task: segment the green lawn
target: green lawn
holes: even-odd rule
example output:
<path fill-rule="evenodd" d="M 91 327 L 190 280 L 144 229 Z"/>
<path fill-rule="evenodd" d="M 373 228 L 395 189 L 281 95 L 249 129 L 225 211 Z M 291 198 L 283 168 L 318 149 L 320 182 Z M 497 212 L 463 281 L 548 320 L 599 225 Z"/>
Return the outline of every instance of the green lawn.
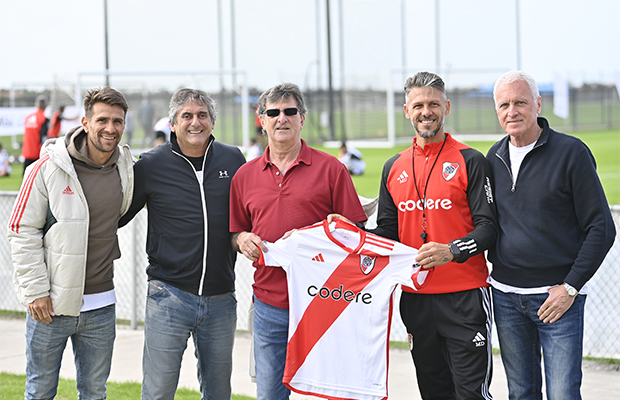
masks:
<path fill-rule="evenodd" d="M 597 169 L 610 204 L 620 204 L 620 132 L 616 130 L 581 132 L 572 134 L 583 140 L 592 151 L 597 162 Z M 360 149 L 364 155 L 367 165 L 367 171 L 362 175 L 353 177 L 354 183 L 359 194 L 371 198 L 378 195 L 383 164 L 392 156 L 409 146 L 402 145 L 394 148 L 364 148 Z M 16 162 L 13 166 L 12 176 L 0 178 L 0 191 L 18 191 L 21 183 L 22 173 L 22 165 Z M 466 143 L 486 154 L 493 143 L 492 141 L 474 141 Z M 320 146 L 312 146 L 337 156 L 338 148 L 324 148 Z"/>
<path fill-rule="evenodd" d="M 0 373 L 0 398 L 4 400 L 19 400 L 24 398 L 25 382 L 27 376 L 4 373 Z M 140 383 L 134 382 L 119 383 L 115 382 L 108 382 L 107 396 L 111 399 L 140 399 L 141 386 Z M 76 384 L 75 380 L 61 379 L 59 380 L 58 394 L 54 399 L 63 400 L 76 399 L 77 395 Z M 199 400 L 201 397 L 199 391 L 182 388 L 177 390 L 174 400 Z M 232 394 L 232 400 L 255 400 L 255 398 L 247 396 Z"/>
<path fill-rule="evenodd" d="M 610 204 L 620 204 L 620 131 L 614 130 L 610 131 L 599 131 L 572 133 L 586 143 L 591 150 L 596 160 L 598 173 Z M 360 148 L 368 165 L 364 175 L 352 177 L 357 190 L 360 195 L 372 198 L 378 195 L 383 164 L 392 156 L 409 146 L 404 145 L 393 148 Z M 479 150 L 485 155 L 494 142 L 490 141 L 469 141 L 468 145 Z M 312 146 L 337 156 L 338 149 Z"/>

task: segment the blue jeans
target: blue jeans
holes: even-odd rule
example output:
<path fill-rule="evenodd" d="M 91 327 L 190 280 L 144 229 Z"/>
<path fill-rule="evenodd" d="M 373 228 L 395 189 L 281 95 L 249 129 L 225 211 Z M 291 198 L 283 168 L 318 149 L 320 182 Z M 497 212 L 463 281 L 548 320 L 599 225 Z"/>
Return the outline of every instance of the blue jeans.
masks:
<path fill-rule="evenodd" d="M 143 372 L 142 399 L 173 399 L 177 388 L 182 359 L 190 334 L 193 338 L 197 362 L 198 378 L 201 390 L 202 400 L 227 400 L 231 398 L 232 355 L 236 325 L 236 312 L 237 304 L 234 292 L 212 296 L 198 296 L 157 280 L 151 280 L 148 286 L 145 322 L 145 338 L 143 358 Z"/>
<path fill-rule="evenodd" d="M 63 353 L 68 339 L 71 338 L 76 369 L 77 388 L 80 400 L 101 399 L 106 399 L 106 382 L 110 372 L 114 340 L 116 335 L 115 316 L 115 304 L 102 308 L 80 313 L 78 317 L 68 316 L 54 316 L 49 324 L 37 321 L 30 315 L 27 316 L 26 335 L 27 374 L 25 399 L 52 399 L 56 396 L 60 369 Z"/>
<path fill-rule="evenodd" d="M 574 400 L 581 399 L 580 389 L 582 378 L 582 362 L 585 295 L 578 295 L 569 309 L 559 320 L 551 324 L 542 322 L 537 315 L 538 310 L 547 298 L 548 294 L 523 295 L 512 293 L 505 293 L 493 288 L 493 299 L 495 318 L 502 359 L 507 376 L 510 400 L 542 399 L 541 349 L 544 356 L 545 384 L 548 400 Z"/>
<path fill-rule="evenodd" d="M 282 383 L 285 366 L 288 334 L 289 310 L 275 307 L 260 301 L 254 295 L 254 323 L 253 328 L 257 391 L 257 400 L 285 400 L 289 398 L 291 391 Z"/>

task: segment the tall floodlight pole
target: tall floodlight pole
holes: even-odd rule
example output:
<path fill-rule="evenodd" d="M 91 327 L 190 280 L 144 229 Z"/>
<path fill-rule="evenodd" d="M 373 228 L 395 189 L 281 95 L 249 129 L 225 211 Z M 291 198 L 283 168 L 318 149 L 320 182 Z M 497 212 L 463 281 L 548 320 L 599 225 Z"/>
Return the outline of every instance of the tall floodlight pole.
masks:
<path fill-rule="evenodd" d="M 237 90 L 237 83 L 236 60 L 236 40 L 235 33 L 236 35 L 235 12 L 235 1 L 231 0 L 230 4 L 231 22 L 231 48 L 232 74 L 232 78 L 233 92 Z M 238 123 L 237 118 L 233 118 L 233 137 L 237 143 L 238 129 Z M 249 146 L 249 143 L 242 143 L 245 147 Z M 245 113 L 249 110 L 243 110 L 242 108 L 241 113 Z M 233 106 L 234 108 L 234 101 Z"/>
<path fill-rule="evenodd" d="M 333 113 L 334 105 L 333 94 L 332 71 L 331 46 L 330 16 L 330 1 L 326 0 L 326 8 L 327 40 L 328 62 L 328 90 L 329 112 L 329 139 L 333 141 L 335 137 L 334 132 Z"/>
<path fill-rule="evenodd" d="M 321 29 L 320 27 L 321 23 L 320 14 L 320 0 L 316 0 L 315 4 L 316 24 L 316 47 L 317 69 L 317 91 L 321 89 L 322 84 L 321 75 L 321 62 L 320 64 L 321 56 L 321 40 L 320 33 Z"/>
<path fill-rule="evenodd" d="M 403 83 L 406 79 L 406 0 L 401 0 L 401 51 L 402 73 L 402 77 Z"/>
<path fill-rule="evenodd" d="M 224 78 L 222 72 L 224 69 L 224 57 L 223 34 L 222 11 L 221 0 L 217 0 L 217 6 L 218 26 L 218 30 L 219 58 L 220 80 L 220 91 L 223 91 L 224 87 Z"/>
<path fill-rule="evenodd" d="M 224 73 L 224 59 L 223 28 L 222 9 L 221 0 L 217 0 L 218 33 L 219 74 L 220 80 L 220 99 L 221 103 L 220 111 L 221 115 L 225 115 L 227 112 L 227 108 L 226 101 L 224 101 L 225 90 Z M 220 118 L 219 129 L 223 136 L 227 130 L 227 125 L 224 118 Z"/>
<path fill-rule="evenodd" d="M 108 40 L 108 29 L 107 4 L 107 0 L 104 0 L 104 37 L 105 45 L 104 43 L 105 51 L 105 78 L 106 86 L 108 87 L 110 86 L 109 73 L 109 63 Z"/>
<path fill-rule="evenodd" d="M 517 70 L 521 70 L 521 53 L 520 20 L 520 0 L 516 0 L 515 4 L 516 6 L 516 52 Z"/>
<path fill-rule="evenodd" d="M 344 41 L 343 4 L 343 0 L 339 0 L 339 24 L 340 60 L 341 90 L 340 99 L 341 131 L 342 141 L 346 142 L 347 137 L 346 133 L 345 112 L 345 83 L 344 60 Z"/>
<path fill-rule="evenodd" d="M 236 67 L 236 32 L 235 9 L 235 1 L 231 0 L 231 11 L 230 9 L 231 17 L 231 56 L 233 75 L 232 77 L 233 81 L 233 87 L 236 88 L 236 71 L 235 73 Z"/>
<path fill-rule="evenodd" d="M 436 73 L 440 75 L 440 29 L 439 25 L 440 21 L 439 13 L 440 13 L 440 0 L 435 0 L 435 58 L 435 65 Z"/>

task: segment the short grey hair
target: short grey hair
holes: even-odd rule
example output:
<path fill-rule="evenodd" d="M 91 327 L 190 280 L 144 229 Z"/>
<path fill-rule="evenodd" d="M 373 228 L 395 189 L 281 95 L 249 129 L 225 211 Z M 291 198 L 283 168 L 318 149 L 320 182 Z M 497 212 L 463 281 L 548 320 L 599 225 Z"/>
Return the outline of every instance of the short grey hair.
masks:
<path fill-rule="evenodd" d="M 411 89 L 415 87 L 428 87 L 439 90 L 446 98 L 445 84 L 441 77 L 436 74 L 429 72 L 418 72 L 413 76 L 409 77 L 406 81 L 404 85 L 405 99 L 408 100 L 408 96 Z"/>
<path fill-rule="evenodd" d="M 176 126 L 177 124 L 177 115 L 180 109 L 186 104 L 191 101 L 207 107 L 212 124 L 214 124 L 216 120 L 215 102 L 204 90 L 185 88 L 183 88 L 176 91 L 171 98 L 169 106 L 169 116 L 170 124 Z"/>
<path fill-rule="evenodd" d="M 533 77 L 525 72 L 523 71 L 516 70 L 504 73 L 495 83 L 493 91 L 493 98 L 496 103 L 496 93 L 500 85 L 514 83 L 519 81 L 523 81 L 527 83 L 530 89 L 531 94 L 534 101 L 536 101 L 540 95 L 538 87 Z"/>
<path fill-rule="evenodd" d="M 267 103 L 275 103 L 283 99 L 294 98 L 297 103 L 300 115 L 305 115 L 308 111 L 306 107 L 304 97 L 298 85 L 291 83 L 281 83 L 263 92 L 259 97 L 257 113 L 259 116 L 264 115 Z"/>

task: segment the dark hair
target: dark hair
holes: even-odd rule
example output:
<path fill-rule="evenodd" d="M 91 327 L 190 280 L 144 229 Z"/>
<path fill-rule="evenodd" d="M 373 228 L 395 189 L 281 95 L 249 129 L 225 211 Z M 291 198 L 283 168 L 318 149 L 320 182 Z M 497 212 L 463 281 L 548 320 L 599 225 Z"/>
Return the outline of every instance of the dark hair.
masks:
<path fill-rule="evenodd" d="M 414 87 L 429 87 L 434 89 L 438 89 L 445 96 L 445 84 L 441 77 L 436 74 L 429 72 L 418 72 L 413 76 L 408 78 L 405 83 L 404 87 L 405 97 L 407 101 L 410 90 Z"/>
<path fill-rule="evenodd" d="M 123 95 L 116 90 L 109 87 L 99 88 L 89 90 L 85 96 L 83 102 L 85 115 L 88 120 L 92 116 L 94 103 L 95 104 L 100 102 L 112 106 L 118 106 L 122 108 L 125 116 L 129 107 L 127 102 Z"/>
<path fill-rule="evenodd" d="M 281 83 L 267 90 L 260 95 L 258 102 L 258 108 L 257 113 L 259 116 L 264 114 L 266 110 L 266 106 L 267 102 L 271 103 L 275 103 L 282 99 L 288 99 L 292 97 L 296 100 L 300 115 L 305 115 L 308 111 L 305 105 L 304 97 L 300 89 L 296 84 L 290 83 Z"/>
<path fill-rule="evenodd" d="M 43 110 L 47 107 L 48 103 L 48 101 L 47 97 L 43 95 L 40 95 L 36 97 L 35 102 L 35 107 L 36 107 Z"/>
<path fill-rule="evenodd" d="M 177 115 L 180 108 L 191 101 L 206 106 L 208 109 L 209 115 L 213 124 L 216 120 L 215 102 L 204 90 L 184 88 L 176 91 L 171 98 L 169 106 L 169 119 L 171 125 L 176 125 L 177 121 Z"/>

